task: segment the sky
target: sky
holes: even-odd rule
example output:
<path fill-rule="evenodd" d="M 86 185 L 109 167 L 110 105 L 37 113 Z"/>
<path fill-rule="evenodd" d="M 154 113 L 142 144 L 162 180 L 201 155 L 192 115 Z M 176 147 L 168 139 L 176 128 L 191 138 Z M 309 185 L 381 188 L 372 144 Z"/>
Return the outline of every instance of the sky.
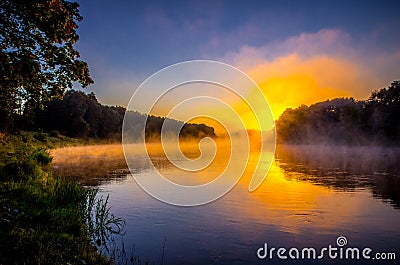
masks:
<path fill-rule="evenodd" d="M 393 81 L 400 79 L 400 1 L 311 1 L 170 1 L 104 1 L 80 0 L 80 10 L 83 20 L 79 25 L 78 32 L 80 39 L 76 46 L 83 60 L 87 61 L 95 83 L 84 90 L 96 94 L 102 104 L 126 106 L 135 89 L 149 76 L 167 66 L 184 61 L 198 59 L 215 60 L 233 65 L 247 74 L 257 83 L 270 104 L 275 120 L 288 107 L 294 108 L 303 104 L 307 105 L 337 97 L 353 97 L 357 99 L 366 99 L 371 91 L 387 86 Z"/>

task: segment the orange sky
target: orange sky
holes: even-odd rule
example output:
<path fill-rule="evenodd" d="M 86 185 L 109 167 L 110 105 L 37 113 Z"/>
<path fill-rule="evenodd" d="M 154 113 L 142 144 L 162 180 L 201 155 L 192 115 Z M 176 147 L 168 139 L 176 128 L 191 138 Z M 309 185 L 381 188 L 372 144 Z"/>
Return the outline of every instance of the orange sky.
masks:
<path fill-rule="evenodd" d="M 318 55 L 305 58 L 295 53 L 279 57 L 271 61 L 264 61 L 249 67 L 244 70 L 257 84 L 265 96 L 271 109 L 276 121 L 286 108 L 295 108 L 303 104 L 309 105 L 318 102 L 339 97 L 347 97 L 364 98 L 368 96 L 369 91 L 364 89 L 365 85 L 362 81 L 362 66 L 347 60 L 326 55 Z M 258 129 L 257 122 L 254 116 L 246 106 L 243 102 L 233 106 L 245 123 L 246 128 L 251 129 Z M 249 94 L 246 98 L 251 100 L 253 94 Z M 210 124 L 206 121 L 204 122 L 214 127 L 214 124 Z"/>
<path fill-rule="evenodd" d="M 357 90 L 361 90 L 358 81 L 358 69 L 356 65 L 346 61 L 326 56 L 318 56 L 308 59 L 303 59 L 295 53 L 279 58 L 271 62 L 266 62 L 251 68 L 247 72 L 257 83 L 265 95 L 269 103 L 276 120 L 286 108 L 295 108 L 303 104 L 309 105 L 321 101 L 338 97 L 348 97 L 355 96 Z"/>
<path fill-rule="evenodd" d="M 276 120 L 286 108 L 295 108 L 303 104 L 308 105 L 338 97 L 353 97 L 357 99 L 366 99 L 372 91 L 387 86 L 398 77 L 394 70 L 400 59 L 400 53 L 387 53 L 383 51 L 378 54 L 366 54 L 350 45 L 353 40 L 349 34 L 340 30 L 330 29 L 312 33 L 305 33 L 267 45 L 258 47 L 244 46 L 235 53 L 228 53 L 224 59 L 230 62 L 250 76 L 259 86 L 265 95 Z M 381 69 L 390 69 L 385 71 Z"/>
<path fill-rule="evenodd" d="M 362 66 L 347 60 L 326 55 L 317 55 L 305 58 L 295 53 L 279 57 L 271 61 L 263 61 L 259 63 L 243 69 L 257 84 L 265 96 L 270 106 L 275 120 L 277 120 L 286 108 L 295 108 L 303 104 L 309 105 L 318 102 L 339 97 L 346 97 L 365 98 L 370 94 L 368 90 L 364 89 L 365 85 L 361 80 Z M 231 103 L 231 105 L 239 115 L 247 129 L 259 129 L 256 118 L 248 107 L 244 102 Z M 215 126 L 217 132 L 221 131 L 218 124 L 211 123 L 206 119 L 198 119 L 192 122 L 203 122 L 211 126 Z M 247 100 L 252 101 L 259 95 L 255 93 L 251 93 L 245 97 Z M 228 95 L 222 95 L 226 101 L 232 101 Z"/>
<path fill-rule="evenodd" d="M 171 117 L 178 120 L 187 121 L 197 117 L 193 122 L 202 122 L 216 128 L 217 134 L 225 130 L 217 123 L 213 123 L 203 117 L 208 116 L 220 121 L 230 132 L 247 129 L 260 129 L 260 121 L 264 122 L 263 131 L 269 130 L 273 125 L 273 120 L 277 120 L 282 113 L 288 108 L 296 108 L 304 104 L 309 105 L 319 102 L 340 97 L 351 97 L 362 100 L 368 98 L 371 92 L 386 86 L 398 78 L 397 73 L 392 69 L 398 69 L 397 65 L 400 60 L 400 52 L 382 52 L 365 55 L 362 50 L 353 48 L 354 39 L 346 32 L 335 29 L 324 29 L 313 33 L 304 33 L 261 46 L 244 46 L 234 52 L 229 52 L 223 57 L 218 60 L 233 65 L 253 79 L 260 89 L 268 102 L 274 117 L 269 116 L 267 107 L 252 106 L 251 102 L 260 102 L 260 96 L 252 87 L 242 95 L 248 102 L 253 109 L 249 109 L 248 104 L 239 97 L 230 91 L 214 85 L 197 83 L 176 88 L 164 96 L 153 109 L 152 115 L 165 116 L 178 105 Z M 191 100 L 179 105 L 184 100 L 190 98 L 195 98 L 200 94 L 204 96 L 215 97 L 230 107 L 230 111 L 208 99 Z M 158 93 L 156 88 L 146 90 L 152 93 Z M 147 104 L 148 100 L 144 99 L 140 101 Z M 241 120 L 237 120 L 237 113 Z M 229 111 L 236 113 L 234 116 Z M 256 118 L 253 112 L 257 112 Z"/>
<path fill-rule="evenodd" d="M 353 40 L 349 34 L 343 31 L 335 29 L 325 29 L 314 33 L 304 33 L 270 44 L 258 47 L 244 46 L 234 53 L 228 53 L 220 60 L 230 63 L 251 77 L 260 88 L 268 102 L 275 120 L 288 108 L 296 108 L 304 104 L 309 105 L 319 102 L 340 97 L 351 97 L 362 100 L 366 99 L 372 91 L 386 86 L 398 78 L 394 70 L 400 58 L 400 53 L 378 53 L 365 55 L 362 51 L 354 48 L 351 44 Z M 242 119 L 247 129 L 259 129 L 257 121 L 244 103 L 240 102 L 232 105 Z M 259 96 L 254 92 L 244 96 L 251 101 Z M 393 70 L 380 73 L 380 68 Z M 230 101 L 230 97 L 222 96 L 225 100 Z"/>

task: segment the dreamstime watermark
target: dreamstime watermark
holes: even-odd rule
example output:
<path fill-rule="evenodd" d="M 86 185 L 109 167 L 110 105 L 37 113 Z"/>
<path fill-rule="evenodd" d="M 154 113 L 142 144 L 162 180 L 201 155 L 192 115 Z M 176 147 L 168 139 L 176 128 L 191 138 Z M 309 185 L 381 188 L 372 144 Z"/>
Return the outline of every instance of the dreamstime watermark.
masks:
<path fill-rule="evenodd" d="M 254 141 L 254 136 L 249 135 L 249 126 L 259 132 L 260 154 L 256 162 L 252 161 L 253 170 L 248 189 L 251 192 L 261 185 L 271 166 L 275 149 L 275 128 L 273 115 L 264 94 L 253 80 L 239 69 L 224 63 L 206 60 L 196 60 L 183 62 L 169 66 L 157 72 L 144 81 L 134 92 L 128 104 L 123 123 L 122 134 L 122 140 L 125 158 L 132 175 L 143 190 L 152 196 L 166 203 L 182 206 L 192 206 L 205 204 L 211 202 L 224 195 L 236 185 L 246 169 L 249 161 L 251 145 Z M 154 165 L 148 150 L 147 134 L 149 115 L 161 116 L 165 117 L 161 130 L 161 144 L 166 158 L 176 169 L 184 171 L 188 179 L 194 174 L 205 171 L 213 162 L 218 151 L 225 152 L 229 160 L 218 176 L 208 182 L 197 185 L 181 185 L 170 180 Z M 199 158 L 193 159 L 186 157 L 180 149 L 179 134 L 185 123 L 197 118 L 206 118 L 222 125 L 228 135 L 225 139 L 230 140 L 229 153 L 225 150 L 217 150 L 214 137 L 205 137 L 197 143 L 201 153 Z M 129 150 L 136 148 L 138 144 L 146 150 L 148 160 L 152 166 L 154 173 L 144 176 L 135 173 L 136 164 L 135 155 Z M 143 119 L 130 120 L 128 111 L 137 111 L 144 115 Z M 138 129 L 144 133 L 140 135 L 135 135 Z M 201 148 L 207 144 L 213 148 Z"/>
<path fill-rule="evenodd" d="M 296 260 L 305 259 L 312 260 L 328 258 L 328 259 L 353 260 L 358 260 L 362 259 L 369 260 L 396 260 L 396 252 L 374 252 L 372 248 L 366 247 L 362 248 L 354 247 L 346 247 L 348 243 L 347 238 L 343 236 L 339 236 L 336 241 L 336 245 L 328 245 L 327 247 L 323 247 L 319 249 L 312 247 L 305 247 L 300 249 L 295 247 L 290 248 L 278 247 L 280 248 L 272 247 L 268 248 L 268 243 L 264 243 L 264 246 L 258 249 L 256 253 L 258 258 L 263 260 L 268 258 L 269 260 L 276 259 L 286 260 L 289 259 Z"/>

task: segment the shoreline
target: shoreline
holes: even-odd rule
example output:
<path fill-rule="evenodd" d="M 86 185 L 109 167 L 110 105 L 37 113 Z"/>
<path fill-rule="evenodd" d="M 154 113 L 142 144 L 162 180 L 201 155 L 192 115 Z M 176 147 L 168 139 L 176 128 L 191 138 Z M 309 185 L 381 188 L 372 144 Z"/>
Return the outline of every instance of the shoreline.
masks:
<path fill-rule="evenodd" d="M 74 181 L 62 178 L 53 173 L 51 151 L 57 148 L 84 145 L 90 143 L 91 145 L 108 144 L 114 141 L 99 141 L 95 139 L 74 139 L 61 136 L 52 137 L 45 133 L 29 132 L 22 132 L 18 134 L 0 135 L 0 200 L 2 204 L 0 211 L 0 263 L 20 263 L 35 264 L 39 262 L 45 264 L 78 264 L 111 264 L 109 257 L 98 251 L 89 227 L 87 217 L 91 211 L 87 203 L 92 196 L 92 201 L 98 203 L 93 191 Z"/>

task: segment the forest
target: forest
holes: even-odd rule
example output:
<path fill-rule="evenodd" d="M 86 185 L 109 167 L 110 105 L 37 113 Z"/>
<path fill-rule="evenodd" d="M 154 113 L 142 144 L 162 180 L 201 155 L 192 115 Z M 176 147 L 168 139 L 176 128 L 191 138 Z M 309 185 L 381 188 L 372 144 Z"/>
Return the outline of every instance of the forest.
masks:
<path fill-rule="evenodd" d="M 308 106 L 303 105 L 295 109 L 287 108 L 276 122 L 277 138 L 279 143 L 302 144 L 335 144 L 358 145 L 400 145 L 400 81 L 393 81 L 388 87 L 372 92 L 370 96 L 367 100 L 356 100 L 352 98 L 338 98 L 321 102 Z"/>
<path fill-rule="evenodd" d="M 125 107 L 115 106 L 107 106 L 99 103 L 94 93 L 85 94 L 83 91 L 68 90 L 62 98 L 55 98 L 44 103 L 42 108 L 32 111 L 25 111 L 21 114 L 15 114 L 13 128 L 18 130 L 39 131 L 47 132 L 55 136 L 59 134 L 76 138 L 84 138 L 88 137 L 102 139 L 121 139 L 123 118 L 126 114 L 126 131 L 136 138 L 143 136 L 143 128 L 140 127 L 146 123 L 145 134 L 147 140 L 159 139 L 165 118 L 150 115 L 148 116 L 135 111 L 126 111 Z M 169 120 L 175 125 L 183 127 L 180 133 L 180 138 L 200 138 L 206 136 L 215 137 L 214 128 L 201 124 L 196 124 L 184 123 L 174 120 Z"/>

